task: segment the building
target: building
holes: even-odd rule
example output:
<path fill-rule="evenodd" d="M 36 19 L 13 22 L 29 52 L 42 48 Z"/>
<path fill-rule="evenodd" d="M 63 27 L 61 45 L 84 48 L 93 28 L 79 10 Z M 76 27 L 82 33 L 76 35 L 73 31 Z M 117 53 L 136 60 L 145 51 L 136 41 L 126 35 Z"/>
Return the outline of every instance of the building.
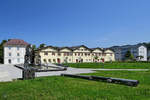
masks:
<path fill-rule="evenodd" d="M 98 62 L 111 61 L 115 61 L 114 53 L 113 51 L 109 49 L 93 48 L 89 48 L 83 45 L 79 46 L 69 47 L 59 47 L 49 46 L 39 49 L 34 52 L 36 52 L 35 55 L 35 62 L 36 64 L 43 63 L 41 64 L 54 63 L 71 63 L 88 62 Z"/>
<path fill-rule="evenodd" d="M 121 48 L 122 47 L 116 46 L 112 47 L 112 48 L 115 53 L 115 60 L 118 61 L 122 61 Z"/>
<path fill-rule="evenodd" d="M 137 44 L 139 45 L 132 45 L 118 46 L 111 47 L 111 49 L 113 49 L 115 53 L 115 57 L 116 61 L 120 61 L 125 60 L 125 55 L 127 52 L 128 51 L 132 52 L 130 53 L 134 56 L 134 60 L 135 59 L 138 61 L 147 61 L 148 52 L 147 51 L 147 47 L 141 44 Z"/>
<path fill-rule="evenodd" d="M 148 53 L 147 59 L 148 58 L 147 60 L 150 61 L 150 50 L 147 51 Z"/>
<path fill-rule="evenodd" d="M 10 40 L 4 44 L 4 64 L 23 64 L 24 63 L 24 59 L 25 55 L 28 50 L 29 44 L 26 42 L 22 40 L 18 39 L 12 39 Z"/>

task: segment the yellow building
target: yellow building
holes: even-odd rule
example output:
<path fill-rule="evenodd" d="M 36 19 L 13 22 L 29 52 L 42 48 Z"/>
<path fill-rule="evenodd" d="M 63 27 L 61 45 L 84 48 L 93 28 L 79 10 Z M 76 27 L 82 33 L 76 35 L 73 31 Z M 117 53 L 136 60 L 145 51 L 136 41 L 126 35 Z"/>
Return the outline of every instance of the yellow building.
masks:
<path fill-rule="evenodd" d="M 114 55 L 115 55 L 113 51 L 109 49 L 93 48 L 89 48 L 83 45 L 79 46 L 69 47 L 61 47 L 63 48 L 57 47 L 49 46 L 41 48 L 41 49 L 36 50 L 35 57 L 35 62 L 36 64 L 40 63 L 44 64 L 53 63 L 70 63 L 87 62 L 100 62 L 111 61 L 115 61 L 115 59 Z"/>

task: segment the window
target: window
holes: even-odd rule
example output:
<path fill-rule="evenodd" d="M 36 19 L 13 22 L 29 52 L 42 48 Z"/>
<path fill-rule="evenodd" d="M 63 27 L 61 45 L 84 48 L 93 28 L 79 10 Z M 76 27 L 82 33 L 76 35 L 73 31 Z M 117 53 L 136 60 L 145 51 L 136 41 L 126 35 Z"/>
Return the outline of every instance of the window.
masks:
<path fill-rule="evenodd" d="M 109 55 L 112 56 L 112 53 Z"/>
<path fill-rule="evenodd" d="M 90 53 L 88 53 L 88 56 L 90 56 Z"/>
<path fill-rule="evenodd" d="M 58 56 L 61 56 L 61 53 L 58 53 Z"/>
<path fill-rule="evenodd" d="M 56 61 L 54 58 L 53 60 L 54 64 Z"/>
<path fill-rule="evenodd" d="M 8 63 L 11 64 L 11 59 L 10 60 L 9 58 Z"/>
<path fill-rule="evenodd" d="M 70 53 L 70 56 L 74 55 L 72 54 L 74 53 Z"/>
<path fill-rule="evenodd" d="M 87 56 L 87 53 L 85 53 L 85 56 Z"/>
<path fill-rule="evenodd" d="M 55 53 L 53 51 L 52 54 L 53 55 L 55 56 Z"/>
<path fill-rule="evenodd" d="M 78 53 L 78 56 L 80 56 L 80 53 Z"/>
<path fill-rule="evenodd" d="M 104 56 L 106 56 L 106 54 L 101 54 Z"/>
<path fill-rule="evenodd" d="M 11 53 L 9 53 L 9 56 L 11 56 Z"/>
<path fill-rule="evenodd" d="M 69 53 L 67 53 L 67 56 L 69 56 Z"/>
<path fill-rule="evenodd" d="M 44 52 L 44 55 L 48 55 L 48 52 Z"/>
<path fill-rule="evenodd" d="M 51 63 L 51 59 L 47 60 Z"/>
<path fill-rule="evenodd" d="M 46 59 L 42 60 L 45 62 L 46 62 Z"/>
<path fill-rule="evenodd" d="M 9 48 L 10 51 L 11 49 L 11 47 L 7 47 Z"/>
<path fill-rule="evenodd" d="M 17 62 L 20 63 L 20 59 L 18 57 Z"/>
<path fill-rule="evenodd" d="M 64 56 L 66 56 L 66 53 L 64 53 Z"/>
<path fill-rule="evenodd" d="M 99 56 L 97 55 L 99 54 L 95 53 L 96 56 Z"/>
<path fill-rule="evenodd" d="M 17 50 L 19 50 L 19 47 L 17 47 Z"/>
<path fill-rule="evenodd" d="M 75 57 L 77 55 L 75 52 Z"/>
<path fill-rule="evenodd" d="M 20 56 L 19 52 L 18 54 L 17 52 L 17 56 Z"/>

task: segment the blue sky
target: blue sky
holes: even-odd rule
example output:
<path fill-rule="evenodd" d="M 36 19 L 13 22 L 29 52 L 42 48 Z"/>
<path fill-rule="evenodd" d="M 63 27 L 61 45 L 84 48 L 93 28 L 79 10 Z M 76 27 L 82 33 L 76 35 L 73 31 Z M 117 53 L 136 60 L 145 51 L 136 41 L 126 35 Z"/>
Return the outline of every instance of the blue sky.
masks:
<path fill-rule="evenodd" d="M 92 47 L 107 47 L 115 45 L 134 44 L 141 42 L 150 42 L 150 0 L 0 0 L 0 41 L 4 39 L 15 38 L 22 39 L 32 44 L 40 45 L 38 44 L 43 43 L 48 45 L 61 46 L 68 46 L 79 45 L 83 44 Z"/>

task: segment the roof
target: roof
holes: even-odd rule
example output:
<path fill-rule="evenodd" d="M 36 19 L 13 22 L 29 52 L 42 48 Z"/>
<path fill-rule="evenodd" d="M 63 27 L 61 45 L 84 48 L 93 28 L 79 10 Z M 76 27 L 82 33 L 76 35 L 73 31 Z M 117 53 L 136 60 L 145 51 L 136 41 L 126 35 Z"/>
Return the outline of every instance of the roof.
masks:
<path fill-rule="evenodd" d="M 96 48 L 88 48 L 88 47 L 84 45 L 81 45 L 77 46 L 67 47 L 63 47 L 49 46 L 45 47 L 37 49 L 38 50 L 34 50 L 37 52 L 47 48 L 52 48 L 58 51 L 59 51 L 66 48 L 72 50 L 73 51 L 81 47 L 84 47 L 90 50 L 91 51 L 95 51 L 93 50 L 98 49 L 102 51 L 103 52 L 107 50 L 110 50 L 114 52 L 111 48 L 103 48 L 103 49 L 98 47 Z"/>
<path fill-rule="evenodd" d="M 17 45 L 22 46 L 28 46 L 29 44 L 23 40 L 17 39 L 12 39 L 10 40 L 3 45 L 6 46 L 19 46 Z"/>
<path fill-rule="evenodd" d="M 75 50 L 81 47 L 83 47 L 87 49 L 91 50 L 91 49 L 84 45 L 78 45 L 80 46 L 75 46 L 69 47 L 73 50 Z"/>
<path fill-rule="evenodd" d="M 101 50 L 102 52 L 103 50 L 103 49 L 99 47 L 95 47 L 97 48 L 91 48 L 92 51 L 93 49 L 93 51 L 97 49 Z"/>
<path fill-rule="evenodd" d="M 59 50 L 66 49 L 68 49 L 72 51 L 72 48 L 68 47 L 60 47 Z"/>

